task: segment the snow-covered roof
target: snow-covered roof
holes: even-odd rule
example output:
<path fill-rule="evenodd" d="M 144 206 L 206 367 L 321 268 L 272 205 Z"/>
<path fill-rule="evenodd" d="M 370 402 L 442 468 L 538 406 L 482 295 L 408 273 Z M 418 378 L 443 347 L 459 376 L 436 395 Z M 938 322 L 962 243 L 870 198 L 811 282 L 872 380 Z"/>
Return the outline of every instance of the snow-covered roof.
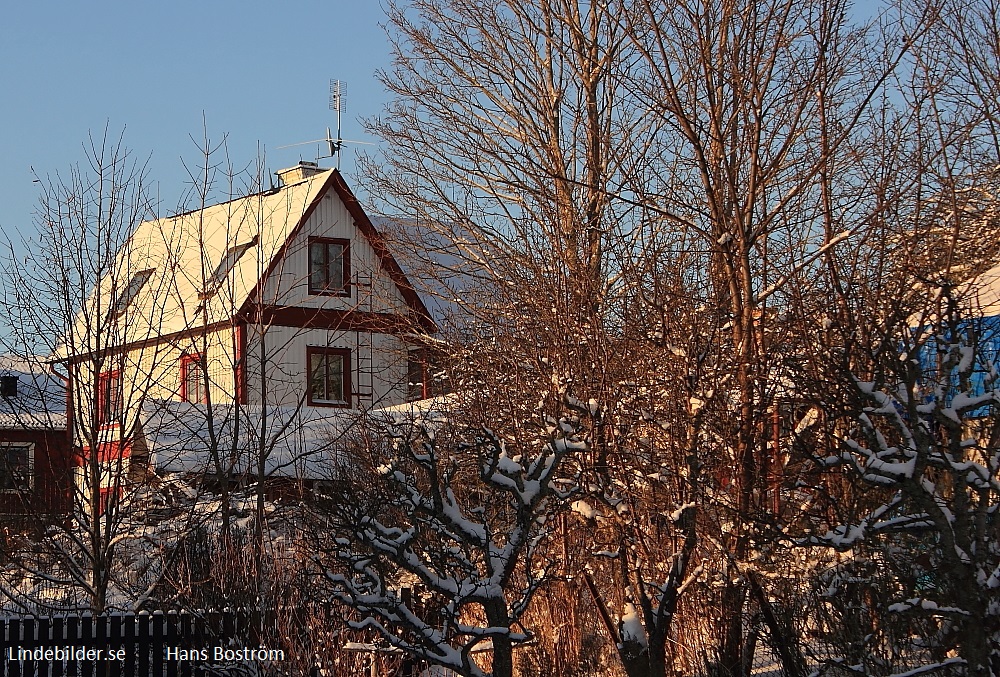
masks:
<path fill-rule="evenodd" d="M 46 370 L 46 365 L 43 359 L 39 358 L 26 359 L 9 356 L 0 356 L 0 377 L 16 377 L 16 397 L 0 397 L 0 429 L 66 429 L 66 390 L 63 380 Z"/>
<path fill-rule="evenodd" d="M 229 320 L 244 310 L 267 275 L 278 265 L 291 238 L 329 191 L 335 192 L 348 208 L 361 235 L 371 242 L 382 265 L 418 316 L 428 316 L 426 309 L 337 169 L 313 169 L 311 174 L 277 188 L 167 218 L 142 222 L 119 254 L 115 268 L 105 276 L 90 297 L 90 312 L 77 315 L 74 349 L 60 348 L 60 358 L 92 351 L 96 346 L 128 345 L 182 332 L 197 326 Z M 95 318 L 116 319 L 99 339 L 95 337 Z M 285 304 L 285 299 L 272 299 L 269 303 Z"/>
<path fill-rule="evenodd" d="M 456 226 L 451 228 L 433 228 L 413 219 L 381 217 L 377 222 L 406 277 L 413 285 L 437 325 L 461 324 L 468 312 L 463 303 L 469 292 L 482 287 L 484 274 L 474 264 L 469 249 L 478 252 L 484 248 L 474 244 L 473 235 Z"/>
<path fill-rule="evenodd" d="M 84 352 L 96 318 L 121 315 L 114 325 L 117 336 L 101 338 L 102 345 L 130 343 L 186 330 L 199 321 L 216 322 L 231 318 L 238 312 L 272 262 L 280 253 L 285 242 L 319 196 L 333 170 L 326 170 L 276 190 L 253 194 L 202 209 L 140 224 L 118 256 L 116 267 L 102 280 L 90 299 L 92 311 L 85 318 L 82 312 L 76 322 L 77 352 Z M 238 259 L 229 256 L 229 270 L 220 269 L 230 248 L 246 245 Z"/>
<path fill-rule="evenodd" d="M 201 473 L 214 470 L 212 448 L 220 450 L 220 457 L 228 457 L 233 450 L 237 450 L 232 467 L 232 474 L 256 474 L 260 449 L 264 450 L 266 474 L 271 477 L 291 477 L 303 479 L 332 479 L 338 477 L 345 460 L 343 451 L 363 427 L 410 425 L 417 421 L 434 423 L 442 419 L 453 403 L 453 396 L 447 395 L 365 412 L 330 408 L 255 406 L 223 404 L 208 405 L 168 400 L 148 400 L 144 403 L 137 446 L 145 448 L 150 454 L 151 463 L 158 471 Z"/>
<path fill-rule="evenodd" d="M 256 474 L 258 460 L 263 454 L 265 471 L 268 476 L 310 479 L 331 479 L 337 477 L 343 460 L 338 451 L 356 428 L 359 415 L 356 411 L 302 407 L 267 407 L 225 404 L 213 406 L 175 401 L 149 400 L 144 403 L 137 446 L 145 445 L 150 454 L 151 464 L 159 471 L 200 473 L 214 471 L 212 448 L 219 449 L 220 458 L 232 458 L 231 473 L 236 474 Z"/>

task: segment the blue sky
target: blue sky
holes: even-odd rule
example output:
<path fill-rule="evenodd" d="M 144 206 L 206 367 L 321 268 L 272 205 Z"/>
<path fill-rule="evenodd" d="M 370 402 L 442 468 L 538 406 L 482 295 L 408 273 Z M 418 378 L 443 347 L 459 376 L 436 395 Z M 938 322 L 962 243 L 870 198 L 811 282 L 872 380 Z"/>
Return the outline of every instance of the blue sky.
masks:
<path fill-rule="evenodd" d="M 30 167 L 42 175 L 64 170 L 84 158 L 81 145 L 90 131 L 125 130 L 125 144 L 140 157 L 151 155 L 149 169 L 166 210 L 175 205 L 184 189 L 185 174 L 180 158 L 197 163 L 198 151 L 189 136 L 201 137 L 203 114 L 213 140 L 228 134 L 231 154 L 238 163 L 254 159 L 260 141 L 272 171 L 315 156 L 315 144 L 280 150 L 276 147 L 322 137 L 327 126 L 335 127 L 334 113 L 328 110 L 328 84 L 331 77 L 348 81 L 347 113 L 343 126 L 343 137 L 364 140 L 357 118 L 378 115 L 387 97 L 373 73 L 389 64 L 389 46 L 381 25 L 386 19 L 378 1 L 358 0 L 275 2 L 201 0 L 85 2 L 65 1 L 8 3 L 0 28 L 0 228 L 6 232 L 29 229 L 38 194 Z M 350 178 L 354 151 L 346 149 L 342 166 Z"/>
<path fill-rule="evenodd" d="M 114 133 L 125 129 L 125 143 L 138 157 L 150 156 L 149 172 L 166 211 L 175 206 L 184 190 L 186 177 L 180 158 L 196 163 L 199 154 L 189 136 L 201 137 L 203 114 L 213 140 L 228 134 L 231 155 L 238 164 L 252 160 L 262 143 L 271 171 L 316 157 L 315 144 L 281 150 L 277 147 L 323 137 L 326 127 L 336 125 L 328 106 L 328 84 L 331 77 L 348 81 L 348 108 L 343 127 L 344 138 L 365 140 L 357 118 L 378 115 L 388 97 L 374 76 L 375 69 L 389 66 L 389 45 L 381 26 L 386 17 L 378 0 L 298 0 L 291 2 L 248 0 L 41 1 L 7 3 L 0 27 L 0 228 L 9 234 L 29 229 L 38 194 L 31 169 L 44 176 L 83 160 L 81 145 L 90 131 L 99 132 L 108 124 Z M 347 149 L 341 166 L 351 181 L 356 149 Z M 871 15 L 874 0 L 860 0 L 855 9 L 860 16 Z"/>

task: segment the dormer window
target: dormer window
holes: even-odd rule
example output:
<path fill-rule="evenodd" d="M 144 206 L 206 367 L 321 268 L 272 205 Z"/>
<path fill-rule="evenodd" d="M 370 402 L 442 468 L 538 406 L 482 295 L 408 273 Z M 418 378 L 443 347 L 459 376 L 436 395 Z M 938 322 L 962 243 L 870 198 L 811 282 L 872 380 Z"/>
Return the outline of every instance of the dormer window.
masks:
<path fill-rule="evenodd" d="M 350 296 L 350 241 L 346 239 L 320 238 L 309 238 L 309 293 L 315 295 L 325 295 Z"/>
<path fill-rule="evenodd" d="M 0 397 L 7 399 L 18 397 L 18 375 L 5 375 L 0 377 Z"/>
<path fill-rule="evenodd" d="M 156 269 L 148 269 L 135 273 L 125 288 L 120 291 L 116 296 L 114 301 L 111 305 L 108 317 L 109 320 L 119 317 L 124 314 L 129 305 L 134 301 L 143 287 L 153 275 Z"/>
<path fill-rule="evenodd" d="M 223 256 L 217 268 L 207 280 L 203 297 L 207 298 L 215 294 L 223 283 L 227 280 L 230 273 L 237 263 L 250 248 L 256 246 L 259 241 L 259 237 L 256 236 L 250 241 L 230 247 Z"/>

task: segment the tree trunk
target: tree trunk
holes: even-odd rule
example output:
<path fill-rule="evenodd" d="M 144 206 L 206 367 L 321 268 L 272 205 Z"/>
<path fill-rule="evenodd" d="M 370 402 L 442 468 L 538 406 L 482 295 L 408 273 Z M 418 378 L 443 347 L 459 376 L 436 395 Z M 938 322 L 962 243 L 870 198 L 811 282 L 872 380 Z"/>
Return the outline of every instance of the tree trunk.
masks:
<path fill-rule="evenodd" d="M 492 677 L 514 677 L 513 646 L 509 635 L 503 634 L 493 636 Z M 494 628 L 509 628 L 511 621 L 504 599 L 492 599 L 484 605 L 488 626 Z"/>

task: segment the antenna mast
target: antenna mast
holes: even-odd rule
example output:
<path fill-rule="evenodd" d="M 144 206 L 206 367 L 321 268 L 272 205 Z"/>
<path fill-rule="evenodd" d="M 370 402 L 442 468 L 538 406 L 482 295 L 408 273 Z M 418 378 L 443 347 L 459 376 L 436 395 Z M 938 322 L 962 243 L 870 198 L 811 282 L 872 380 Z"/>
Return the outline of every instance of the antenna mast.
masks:
<path fill-rule="evenodd" d="M 329 87 L 329 109 L 336 112 L 337 130 L 336 140 L 332 138 L 329 128 L 327 130 L 327 141 L 329 148 L 329 156 L 336 158 L 335 165 L 339 170 L 343 140 L 341 134 L 341 118 L 346 109 L 347 83 L 340 80 L 331 79 Z"/>
<path fill-rule="evenodd" d="M 331 79 L 329 87 L 329 109 L 336 112 L 336 137 L 332 136 L 331 128 L 327 126 L 325 138 L 289 144 L 276 147 L 281 149 L 310 144 L 317 142 L 316 162 L 326 158 L 335 158 L 335 168 L 340 169 L 341 151 L 344 143 L 351 143 L 365 145 L 375 145 L 370 142 L 354 140 L 344 140 L 341 135 L 341 122 L 343 114 L 346 110 L 347 86 L 346 82 L 339 80 Z"/>

